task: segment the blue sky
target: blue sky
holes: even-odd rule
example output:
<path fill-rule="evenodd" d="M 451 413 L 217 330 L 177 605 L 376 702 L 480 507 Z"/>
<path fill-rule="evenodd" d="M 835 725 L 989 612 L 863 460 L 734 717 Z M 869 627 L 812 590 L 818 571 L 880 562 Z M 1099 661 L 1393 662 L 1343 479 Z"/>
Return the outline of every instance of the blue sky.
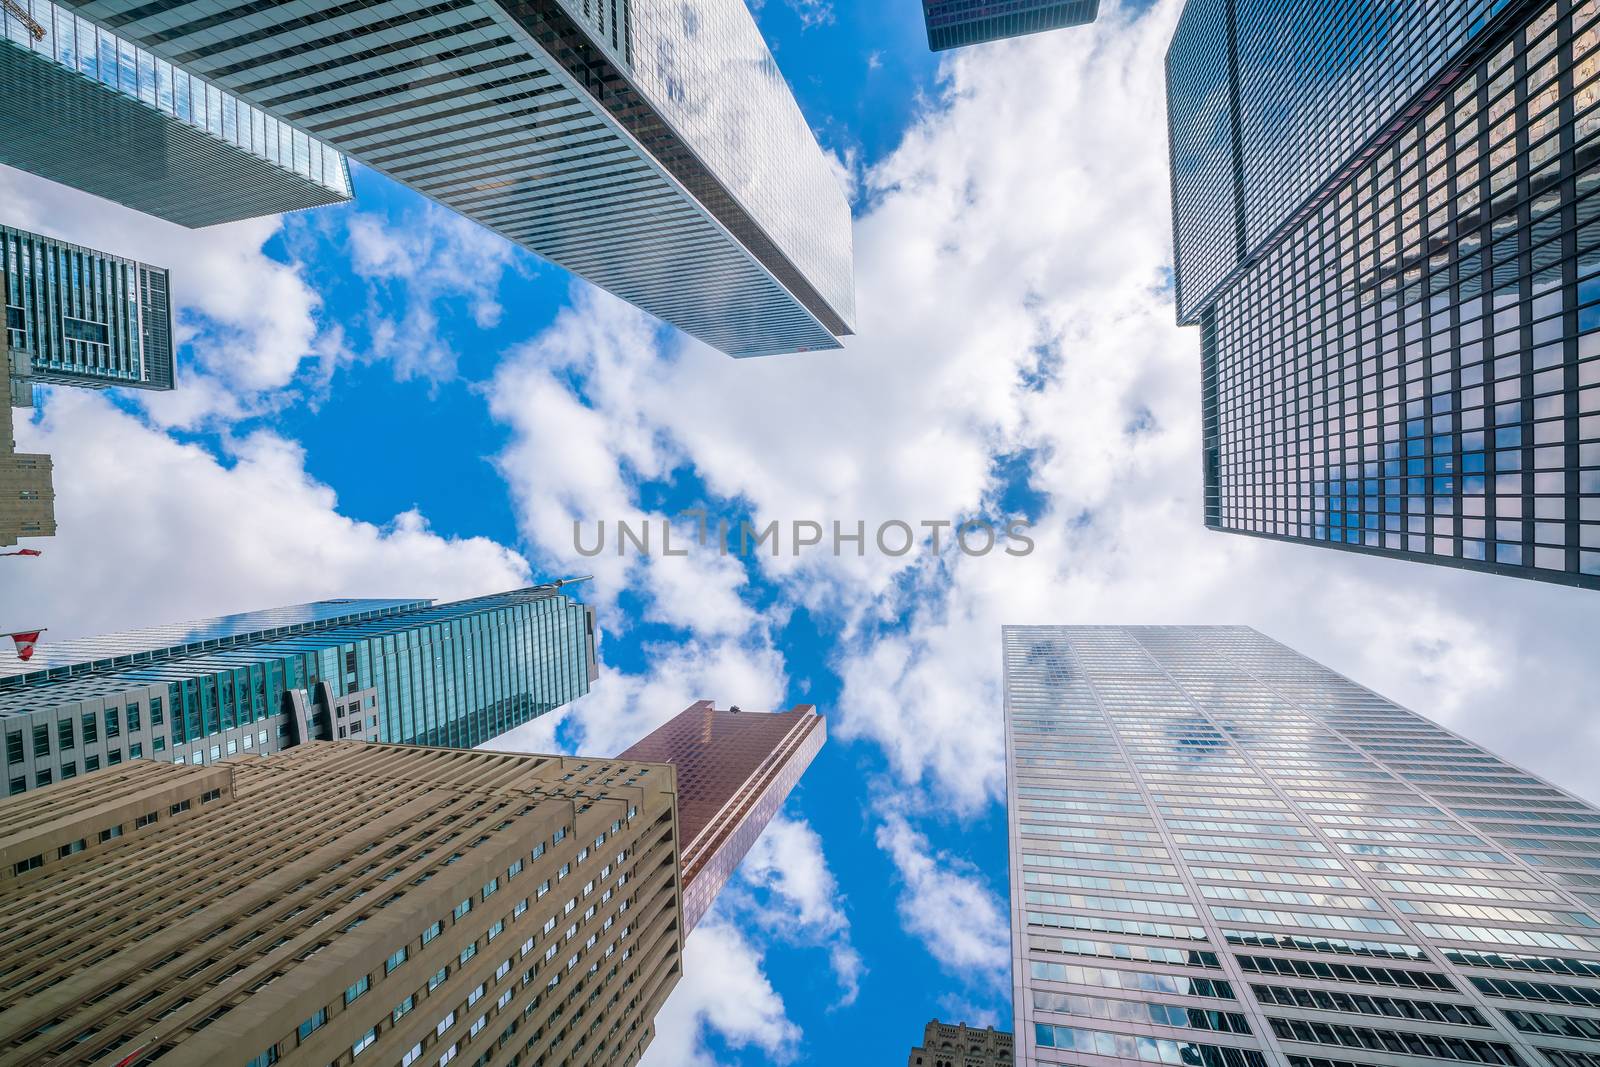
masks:
<path fill-rule="evenodd" d="M 595 572 L 583 595 L 601 610 L 605 671 L 591 698 L 501 740 L 506 747 L 614 752 L 696 698 L 757 708 L 813 702 L 828 716 L 831 741 L 688 950 L 686 977 L 664 1013 L 653 1064 L 898 1063 L 930 1017 L 1009 1025 L 998 630 L 1002 622 L 1248 623 L 1575 790 L 1595 792 L 1591 769 L 1600 752 L 1590 598 L 1576 591 L 1205 533 L 1198 524 L 1198 337 L 1173 325 L 1161 60 L 1179 4 L 1104 5 L 1100 25 L 936 57 L 927 52 L 917 4 L 764 0 L 757 17 L 817 136 L 848 176 L 856 221 L 858 334 L 842 352 L 737 362 L 711 352 L 368 171 L 355 172 L 356 204 L 296 217 L 186 232 L 0 167 L 7 222 L 171 266 L 183 340 L 181 389 L 153 397 L 53 391 L 18 432 L 20 445 L 54 454 L 61 532 L 42 557 L 0 574 L 0 630 L 42 624 L 63 637 L 334 595 L 460 596 L 566 574 Z M 582 559 L 572 549 L 572 523 L 670 517 L 691 506 L 734 520 L 909 522 L 1023 515 L 1037 523 L 1034 555 L 857 557 Z"/>

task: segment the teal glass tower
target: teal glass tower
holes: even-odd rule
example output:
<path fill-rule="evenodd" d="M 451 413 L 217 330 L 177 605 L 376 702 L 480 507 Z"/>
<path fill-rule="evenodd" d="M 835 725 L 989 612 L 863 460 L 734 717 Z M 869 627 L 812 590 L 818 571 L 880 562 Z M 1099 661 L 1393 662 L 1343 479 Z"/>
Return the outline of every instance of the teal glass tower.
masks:
<path fill-rule="evenodd" d="M 443 604 L 420 600 L 331 600 L 42 646 L 28 662 L 0 653 L 0 728 L 5 733 L 7 790 L 13 794 L 140 757 L 204 765 L 228 756 L 276 751 L 307 740 L 362 739 L 463 748 L 475 746 L 585 694 L 596 675 L 594 620 L 591 610 L 547 585 Z"/>
<path fill-rule="evenodd" d="M 1099 0 L 923 0 L 929 48 L 936 51 L 1094 22 L 1098 13 Z"/>
<path fill-rule="evenodd" d="M 1600 809 L 1255 631 L 1244 627 L 1007 626 L 1003 632 L 1016 1064 L 1128 1067 L 1141 1063 L 1211 1067 L 1416 1067 L 1475 1063 L 1513 1067 L 1595 1067 L 1600 1033 Z"/>
<path fill-rule="evenodd" d="M 168 391 L 174 386 L 169 276 L 167 270 L 0 225 L 0 274 L 5 286 L 5 313 L 13 398 L 27 402 L 31 383 L 100 388 L 115 386 Z"/>
<path fill-rule="evenodd" d="M 337 151 L 115 33 L 75 15 L 69 7 L 46 0 L 8 0 L 0 9 L 0 162 L 173 222 L 196 227 L 348 201 L 351 192 L 347 163 Z"/>
<path fill-rule="evenodd" d="M 830 166 L 743 0 L 321 0 L 242 4 L 229 0 L 67 0 L 74 11 L 280 120 L 735 357 L 835 348 L 852 329 L 854 302 L 850 209 Z"/>
<path fill-rule="evenodd" d="M 1586 0 L 1188 0 L 1166 58 L 1178 321 L 1199 326 L 1202 371 L 1204 522 L 1215 530 L 1600 590 L 1600 133 L 1600 8 Z"/>

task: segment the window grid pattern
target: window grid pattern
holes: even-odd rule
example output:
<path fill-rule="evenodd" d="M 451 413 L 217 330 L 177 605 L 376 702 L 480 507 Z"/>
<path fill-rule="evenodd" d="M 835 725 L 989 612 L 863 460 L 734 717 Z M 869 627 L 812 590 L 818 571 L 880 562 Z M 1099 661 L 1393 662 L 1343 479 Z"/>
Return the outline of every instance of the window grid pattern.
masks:
<path fill-rule="evenodd" d="M 1600 588 L 1600 194 L 1600 10 L 1593 1 L 1546 3 L 1384 151 L 1238 280 L 1202 317 L 1206 455 L 1206 523 L 1213 528 Z"/>
<path fill-rule="evenodd" d="M 318 0 L 290 5 L 255 5 L 247 22 L 238 20 L 231 0 L 191 0 L 134 7 L 108 0 L 74 0 L 73 8 L 415 190 L 734 356 L 837 348 L 854 315 L 849 208 L 747 10 L 736 0 L 700 0 L 688 7 L 632 0 L 612 17 L 610 4 L 584 10 L 581 0 Z M 707 117 L 707 78 L 746 106 Z M 776 198 L 762 183 L 778 182 L 789 194 Z M 760 167 L 743 153 L 761 145 Z"/>
<path fill-rule="evenodd" d="M 1097 16 L 1099 0 L 922 0 L 930 50 L 937 51 L 1093 22 Z"/>
<path fill-rule="evenodd" d="M 1180 1033 L 1195 1022 L 1170 1010 L 1142 1017 L 1107 1000 L 1215 1012 L 1218 987 L 1237 996 L 1237 1008 L 1202 1043 L 1283 1062 L 1353 1048 L 1368 1067 L 1431 1060 L 1542 1066 L 1539 1040 L 1578 1035 L 1587 1022 L 1564 1022 L 1600 996 L 1600 921 L 1576 893 L 1599 868 L 1574 827 L 1600 827 L 1600 811 L 1245 627 L 1006 627 L 1004 637 L 1013 940 L 1023 953 L 1013 979 L 1020 1062 L 1076 1063 L 1069 1053 L 1147 1060 L 1141 1038 L 1196 1043 Z M 1507 979 L 1507 969 L 1561 975 L 1560 984 Z"/>

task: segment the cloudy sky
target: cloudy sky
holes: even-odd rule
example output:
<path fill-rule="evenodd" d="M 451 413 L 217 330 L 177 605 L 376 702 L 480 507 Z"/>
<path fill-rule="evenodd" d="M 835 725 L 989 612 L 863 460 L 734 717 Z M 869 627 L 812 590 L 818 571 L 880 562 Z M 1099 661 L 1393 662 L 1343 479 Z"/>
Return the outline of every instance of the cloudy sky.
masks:
<path fill-rule="evenodd" d="M 583 595 L 601 609 L 604 670 L 590 698 L 502 739 L 500 746 L 612 753 L 697 698 L 761 709 L 813 702 L 828 716 L 831 742 L 687 949 L 686 975 L 663 1015 L 651 1064 L 899 1062 L 931 1017 L 1009 1025 L 999 635 L 1002 623 L 1247 623 L 1579 793 L 1600 795 L 1593 593 L 1208 533 L 1200 526 L 1198 335 L 1174 326 L 1161 60 L 1180 4 L 1131 7 L 1104 0 L 1098 26 L 930 57 L 914 0 L 833 6 L 824 0 L 765 0 L 756 13 L 822 144 L 836 156 L 855 211 L 857 334 L 842 352 L 730 361 L 363 169 L 353 207 L 189 232 L 0 167 L 4 222 L 170 266 L 183 345 L 180 389 L 146 397 L 52 390 L 17 430 L 22 448 L 54 454 L 60 531 L 40 559 L 0 561 L 0 630 L 46 625 L 57 638 L 337 595 L 458 597 L 576 573 L 596 574 Z M 672 517 L 692 507 L 731 521 L 906 522 L 1021 517 L 1033 522 L 1034 553 L 866 555 L 579 557 L 572 525 Z"/>

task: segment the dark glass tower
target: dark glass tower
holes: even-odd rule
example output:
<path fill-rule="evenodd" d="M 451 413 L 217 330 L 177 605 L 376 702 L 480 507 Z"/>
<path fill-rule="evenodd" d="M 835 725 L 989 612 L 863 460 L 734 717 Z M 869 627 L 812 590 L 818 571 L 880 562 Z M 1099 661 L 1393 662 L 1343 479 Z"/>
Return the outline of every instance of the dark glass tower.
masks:
<path fill-rule="evenodd" d="M 1004 631 L 1014 1006 L 1018 1064 L 1183 1064 L 1204 1067 L 1416 1067 L 1443 1062 L 1555 1067 L 1595 1067 L 1600 1049 L 1600 810 L 1246 627 L 1014 627 Z"/>
<path fill-rule="evenodd" d="M 743 0 L 319 0 L 280 4 L 209 0 L 139 3 L 122 0 L 65 0 L 71 9 L 279 119 L 734 356 L 838 348 L 854 318 L 850 209 L 834 174 Z"/>
<path fill-rule="evenodd" d="M 1093 22 L 1098 14 L 1098 0 L 922 0 L 930 50 L 937 51 Z"/>
<path fill-rule="evenodd" d="M 0 226 L 0 277 L 4 283 L 12 397 L 23 401 L 32 382 L 103 389 L 110 386 L 168 390 L 174 387 L 171 313 L 167 270 L 4 226 Z"/>
<path fill-rule="evenodd" d="M 8 792 L 13 794 L 142 757 L 187 764 L 209 764 L 236 754 L 265 754 L 309 740 L 352 738 L 464 748 L 475 746 L 585 694 L 596 675 L 592 611 L 548 585 L 439 605 L 423 600 L 332 600 L 39 647 L 28 663 L 0 652 L 0 728 L 5 734 Z"/>
<path fill-rule="evenodd" d="M 1594 588 L 1600 587 L 1600 225 L 1600 81 L 1600 9 L 1587 0 L 1428 0 L 1325 3 L 1308 0 L 1189 0 L 1167 56 L 1178 320 L 1200 326 L 1203 368 L 1205 521 L 1209 528 Z"/>
<path fill-rule="evenodd" d="M 617 759 L 672 763 L 677 776 L 685 932 L 692 930 L 791 792 L 826 739 L 825 722 L 810 705 L 799 705 L 787 712 L 767 714 L 715 709 L 710 701 L 697 702 L 622 753 Z"/>

